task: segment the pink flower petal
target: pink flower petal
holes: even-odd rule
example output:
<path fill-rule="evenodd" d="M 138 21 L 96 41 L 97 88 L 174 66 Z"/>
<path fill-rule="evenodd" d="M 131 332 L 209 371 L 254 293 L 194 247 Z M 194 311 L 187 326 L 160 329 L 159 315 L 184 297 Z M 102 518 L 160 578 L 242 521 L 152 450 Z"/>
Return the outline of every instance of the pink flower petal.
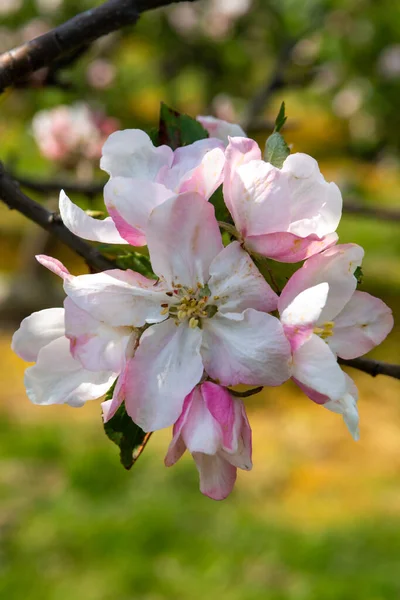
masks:
<path fill-rule="evenodd" d="M 205 201 L 201 196 L 189 192 L 170 199 L 154 209 L 150 217 L 147 232 L 148 247 L 154 272 L 163 279 L 172 287 L 177 283 L 186 286 L 196 288 L 197 283 L 204 284 L 208 281 L 210 264 L 223 247 L 218 224 L 215 218 L 213 206 Z"/>
<path fill-rule="evenodd" d="M 292 372 L 293 378 L 308 388 L 331 399 L 339 399 L 344 395 L 346 386 L 344 374 L 338 364 L 335 356 L 324 341 L 314 333 L 310 339 L 299 348 L 293 355 L 293 361 Z"/>
<path fill-rule="evenodd" d="M 129 129 L 121 131 L 117 131 L 111 134 L 103 146 L 102 157 L 100 163 L 100 167 L 112 177 L 127 177 L 143 179 L 147 179 L 151 181 L 155 181 L 160 169 L 165 166 L 170 167 L 173 160 L 173 152 L 169 147 L 164 145 L 155 147 L 149 137 L 144 131 L 137 129 Z"/>
<path fill-rule="evenodd" d="M 246 227 L 245 214 L 243 214 L 242 205 L 243 200 L 242 195 L 242 187 L 237 180 L 237 168 L 252 161 L 261 160 L 261 151 L 256 142 L 248 138 L 236 137 L 231 137 L 225 154 L 226 161 L 224 173 L 223 192 L 225 204 L 230 212 L 238 230 L 241 231 Z"/>
<path fill-rule="evenodd" d="M 66 280 L 73 277 L 65 266 L 58 260 L 52 257 L 44 255 L 36 255 L 35 257 L 38 262 L 43 266 L 58 276 L 65 281 Z"/>
<path fill-rule="evenodd" d="M 59 207 L 60 213 L 63 223 L 71 232 L 80 237 L 89 240 L 103 243 L 114 244 L 126 244 L 127 242 L 119 234 L 113 220 L 109 217 L 103 220 L 96 219 L 90 216 L 78 206 L 72 203 L 63 190 L 60 192 Z"/>
<path fill-rule="evenodd" d="M 129 339 L 132 333 L 132 327 L 112 327 L 103 322 L 96 319 L 91 315 L 74 304 L 68 296 L 65 301 L 65 335 L 70 341 L 70 350 L 73 357 L 81 362 L 84 368 L 93 371 L 110 370 L 114 372 L 120 372 L 124 363 L 125 353 Z"/>
<path fill-rule="evenodd" d="M 199 453 L 194 453 L 193 455 L 200 477 L 200 492 L 214 500 L 223 500 L 230 494 L 233 489 L 236 479 L 237 469 L 218 454 L 214 455 L 210 455 Z"/>
<path fill-rule="evenodd" d="M 164 322 L 151 327 L 142 335 L 139 346 L 132 360 L 128 363 L 125 380 L 125 400 L 127 412 L 138 425 L 145 431 L 151 431 L 172 425 L 178 418 L 181 412 L 185 398 L 199 381 L 203 373 L 203 367 L 200 354 L 201 334 L 199 328 L 191 329 L 183 324 L 177 328 L 173 320 L 169 319 Z"/>
<path fill-rule="evenodd" d="M 64 281 L 64 288 L 67 294 L 75 304 L 85 311 L 91 314 L 94 318 L 114 327 L 132 326 L 139 327 L 147 323 L 155 323 L 163 320 L 167 317 L 161 315 L 161 304 L 168 302 L 169 298 L 155 282 L 139 274 L 129 270 L 124 271 L 116 269 L 100 273 L 83 275 Z"/>
<path fill-rule="evenodd" d="M 73 359 L 69 351 L 69 341 L 64 336 L 54 340 L 40 350 L 38 355 L 37 362 L 34 366 L 28 368 L 25 373 L 25 385 L 28 397 L 34 404 L 47 405 L 65 403 L 75 407 L 82 406 L 86 401 L 96 399 L 105 394 L 115 380 L 116 375 L 110 371 L 91 372 L 83 369 L 80 363 Z"/>
<path fill-rule="evenodd" d="M 229 142 L 229 137 L 246 137 L 246 135 L 242 128 L 237 124 L 234 124 L 221 119 L 216 118 L 212 116 L 197 116 L 196 119 L 203 127 L 207 131 L 211 137 L 217 138 L 224 142 L 226 146 Z"/>
<path fill-rule="evenodd" d="M 252 236 L 246 237 L 246 246 L 248 249 L 270 258 L 279 262 L 290 263 L 294 263 L 302 261 L 311 257 L 329 248 L 335 244 L 338 239 L 337 233 L 330 234 L 320 239 L 313 235 L 303 238 L 299 237 L 291 233 L 285 232 L 278 233 L 271 233 L 264 235 Z"/>
<path fill-rule="evenodd" d="M 145 230 L 147 226 L 149 217 L 154 208 L 175 194 L 163 185 L 149 181 L 138 179 L 119 177 L 113 177 L 106 185 L 104 189 L 104 198 L 108 211 L 112 218 L 122 237 L 133 246 L 141 246 L 146 244 Z"/>
<path fill-rule="evenodd" d="M 326 182 L 319 170 L 317 161 L 310 156 L 302 153 L 294 153 L 287 157 L 282 168 L 282 172 L 287 178 L 290 190 L 291 202 L 291 223 L 289 231 L 303 238 L 313 233 L 320 238 L 335 231 L 340 221 L 342 210 L 342 199 L 340 191 L 336 184 Z"/>
<path fill-rule="evenodd" d="M 248 309 L 240 314 L 231 313 L 225 314 L 216 314 L 213 318 L 204 320 L 203 325 L 203 340 L 201 351 L 205 368 L 208 374 L 215 380 L 224 385 L 235 385 L 240 383 L 254 385 L 280 385 L 290 377 L 290 364 L 291 358 L 290 345 L 284 334 L 283 328 L 279 320 L 272 316 L 252 309 Z"/>
<path fill-rule="evenodd" d="M 220 252 L 212 262 L 210 268 L 211 277 L 208 283 L 212 296 L 219 297 L 215 302 L 221 312 L 241 312 L 248 308 L 269 312 L 277 308 L 278 297 L 260 273 L 247 252 L 246 253 L 238 242 L 232 242 Z"/>
<path fill-rule="evenodd" d="M 336 318 L 332 337 L 328 339 L 328 343 L 331 349 L 342 358 L 347 359 L 352 359 L 360 356 L 368 352 L 381 343 L 386 337 L 393 327 L 394 322 L 391 309 L 381 300 L 361 291 L 355 291 L 350 300 Z"/>
<path fill-rule="evenodd" d="M 52 308 L 33 313 L 22 321 L 20 326 L 13 336 L 11 346 L 12 350 L 25 361 L 33 362 L 37 360 L 38 354 L 40 350 L 51 342 L 60 337 L 64 336 L 65 327 L 64 324 L 64 308 Z"/>
<path fill-rule="evenodd" d="M 326 281 L 329 285 L 329 291 L 326 303 L 320 315 L 318 322 L 323 323 L 334 319 L 350 299 L 356 289 L 357 281 L 354 275 L 354 271 L 361 263 L 364 253 L 362 248 L 354 244 L 345 244 L 333 247 L 309 259 L 305 263 L 290 279 L 283 290 L 278 303 L 278 309 L 281 315 L 285 310 L 301 292 Z"/>

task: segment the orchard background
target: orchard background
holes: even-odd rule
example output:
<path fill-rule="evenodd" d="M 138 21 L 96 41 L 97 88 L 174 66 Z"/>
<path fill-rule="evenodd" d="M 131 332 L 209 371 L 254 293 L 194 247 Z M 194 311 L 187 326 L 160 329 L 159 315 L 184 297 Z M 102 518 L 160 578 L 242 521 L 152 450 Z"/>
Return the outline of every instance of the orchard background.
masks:
<path fill-rule="evenodd" d="M 23 388 L 24 363 L 10 352 L 10 337 L 22 317 L 37 309 L 59 304 L 62 294 L 56 282 L 34 263 L 33 254 L 45 251 L 63 259 L 68 267 L 85 272 L 85 263 L 16 212 L 0 204 L 0 321 L 1 325 L 0 408 L 0 594 L 9 599 L 68 600 L 73 597 L 97 600 L 222 598 L 228 600 L 359 600 L 392 600 L 400 595 L 399 560 L 400 534 L 400 410 L 398 381 L 351 371 L 360 390 L 361 441 L 354 443 L 339 418 L 320 410 L 291 384 L 246 400 L 253 426 L 255 468 L 240 478 L 235 492 L 226 502 L 216 504 L 198 494 L 196 473 L 188 459 L 167 472 L 162 464 L 170 433 L 157 432 L 132 472 L 125 472 L 118 463 L 117 449 L 104 438 L 97 401 L 78 411 L 65 406 L 41 408 L 30 405 Z M 365 249 L 363 290 L 381 298 L 394 310 L 395 329 L 371 357 L 399 362 L 400 272 L 400 120 L 398 108 L 400 93 L 400 9 L 388 1 L 358 0 L 283 0 L 201 0 L 144 13 L 137 25 L 97 41 L 78 58 L 7 90 L 0 97 L 1 159 L 33 197 L 55 210 L 58 192 L 32 191 L 32 183 L 77 179 L 85 183 L 105 180 L 92 163 L 63 166 L 42 156 L 33 134 L 32 120 L 37 111 L 80 101 L 119 120 L 121 128 L 150 128 L 157 124 L 160 100 L 189 115 L 210 114 L 242 124 L 262 146 L 283 99 L 289 119 L 283 134 L 294 151 L 308 152 L 318 160 L 325 178 L 339 183 L 347 209 L 339 228 L 340 241 L 360 243 Z M 2 0 L 0 7 L 0 52 L 37 36 L 99 2 L 66 0 Z M 102 198 L 70 194 L 82 206 L 96 211 Z"/>

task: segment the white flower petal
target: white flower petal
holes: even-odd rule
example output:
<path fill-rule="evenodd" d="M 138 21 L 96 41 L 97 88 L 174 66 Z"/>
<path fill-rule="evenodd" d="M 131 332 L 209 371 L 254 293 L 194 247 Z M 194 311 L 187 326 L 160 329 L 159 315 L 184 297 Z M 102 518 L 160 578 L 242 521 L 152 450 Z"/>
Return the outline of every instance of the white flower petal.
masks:
<path fill-rule="evenodd" d="M 293 359 L 292 374 L 295 379 L 309 388 L 334 400 L 340 399 L 345 393 L 346 384 L 344 374 L 337 362 L 336 358 L 326 343 L 314 333 L 302 346 L 293 353 Z"/>
<path fill-rule="evenodd" d="M 177 283 L 186 286 L 196 288 L 197 283 L 204 284 L 208 281 L 210 264 L 215 257 L 223 248 L 221 237 L 213 206 L 198 195 L 193 193 L 187 193 L 168 200 L 154 209 L 150 217 L 147 232 L 147 239 L 153 270 L 158 276 L 166 281 L 168 285 L 173 286 Z"/>
<path fill-rule="evenodd" d="M 92 372 L 83 369 L 80 363 L 73 358 L 69 351 L 69 341 L 64 336 L 51 342 L 40 350 L 36 364 L 25 371 L 25 385 L 28 396 L 33 403 L 42 405 L 61 404 L 65 403 L 75 407 L 82 406 L 86 401 L 96 399 L 104 395 L 116 379 L 116 375 L 110 371 Z"/>
<path fill-rule="evenodd" d="M 161 304 L 170 300 L 157 285 L 154 280 L 147 279 L 138 273 L 128 270 L 124 271 L 116 269 L 94 274 L 83 275 L 64 281 L 64 288 L 67 294 L 76 305 L 90 314 L 96 319 L 102 321 L 111 326 L 132 326 L 139 327 L 147 323 L 163 321 L 166 317 L 161 315 Z"/>
<path fill-rule="evenodd" d="M 210 272 L 211 277 L 208 284 L 211 291 L 210 304 L 214 303 L 213 296 L 219 297 L 215 302 L 221 312 L 241 312 L 249 307 L 261 311 L 269 312 L 277 308 L 278 297 L 265 280 L 251 259 L 248 253 L 243 250 L 239 242 L 235 241 L 230 244 L 221 251 L 211 263 Z"/>
<path fill-rule="evenodd" d="M 89 216 L 86 212 L 76 205 L 72 203 L 63 190 L 60 192 L 59 205 L 60 214 L 64 224 L 71 232 L 80 237 L 89 240 L 103 243 L 114 244 L 125 244 L 127 243 L 120 235 L 112 219 L 108 217 L 103 220 L 96 219 Z"/>
<path fill-rule="evenodd" d="M 177 420 L 182 411 L 184 400 L 200 379 L 203 373 L 203 367 L 200 354 L 201 334 L 199 328 L 191 329 L 183 324 L 177 327 L 174 321 L 169 320 L 151 327 L 142 335 L 139 346 L 133 358 L 128 364 L 125 376 L 125 402 L 127 411 L 133 420 L 145 431 L 151 431 L 170 426 Z"/>
<path fill-rule="evenodd" d="M 45 346 L 54 340 L 64 335 L 65 328 L 64 323 L 64 308 L 52 308 L 32 313 L 32 314 L 23 320 L 19 328 L 13 335 L 11 347 L 14 352 L 24 360 L 31 362 L 36 361 L 39 351 Z"/>
<path fill-rule="evenodd" d="M 247 309 L 241 314 L 230 313 L 226 314 L 217 314 L 212 318 L 203 320 L 203 341 L 201 349 L 205 369 L 210 376 L 223 385 L 235 385 L 240 383 L 255 385 L 280 385 L 290 377 L 290 345 L 284 334 L 282 326 L 278 319 L 268 314 L 259 312 L 253 309 Z"/>
<path fill-rule="evenodd" d="M 137 129 L 128 129 L 121 131 L 117 131 L 110 135 L 103 147 L 102 156 L 100 163 L 100 167 L 112 177 L 130 177 L 155 181 L 160 169 L 165 166 L 170 167 L 173 160 L 173 151 L 166 145 L 155 147 L 149 137 L 144 131 Z"/>

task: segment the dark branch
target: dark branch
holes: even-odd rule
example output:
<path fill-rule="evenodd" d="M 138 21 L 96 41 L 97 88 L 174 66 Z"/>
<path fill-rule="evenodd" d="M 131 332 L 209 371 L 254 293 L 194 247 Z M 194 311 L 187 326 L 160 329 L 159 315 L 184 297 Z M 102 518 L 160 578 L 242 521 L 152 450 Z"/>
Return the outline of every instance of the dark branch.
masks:
<path fill-rule="evenodd" d="M 142 12 L 183 0 L 109 0 L 102 5 L 79 14 L 51 31 L 0 55 L 0 93 L 19 80 L 44 67 L 51 65 L 54 61 L 103 36 L 127 26 L 136 24 Z"/>
<path fill-rule="evenodd" d="M 70 232 L 63 224 L 58 214 L 50 211 L 24 194 L 19 188 L 11 176 L 6 173 L 0 161 L 0 199 L 11 209 L 16 210 L 41 227 L 55 236 L 83 258 L 92 270 L 97 271 L 102 271 L 116 267 L 112 262 L 107 259 L 92 246 Z"/>
<path fill-rule="evenodd" d="M 370 359 L 364 358 L 363 357 L 350 360 L 338 359 L 339 363 L 344 366 L 348 366 L 359 370 L 364 372 L 374 377 L 380 375 L 384 375 L 389 376 L 393 378 L 400 379 L 400 365 L 392 364 Z"/>
<path fill-rule="evenodd" d="M 62 189 L 67 193 L 78 193 L 89 197 L 93 197 L 102 194 L 106 182 L 99 182 L 83 183 L 74 181 L 62 180 L 40 180 L 17 176 L 10 174 L 17 184 L 23 187 L 36 192 L 48 194 L 53 193 L 59 194 Z"/>

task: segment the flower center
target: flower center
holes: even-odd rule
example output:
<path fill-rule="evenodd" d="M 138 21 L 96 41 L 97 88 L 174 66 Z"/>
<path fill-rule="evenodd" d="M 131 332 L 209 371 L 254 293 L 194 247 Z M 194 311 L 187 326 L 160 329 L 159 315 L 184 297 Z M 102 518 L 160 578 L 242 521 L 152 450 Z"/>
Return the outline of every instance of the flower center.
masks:
<path fill-rule="evenodd" d="M 316 334 L 320 337 L 325 340 L 327 338 L 332 336 L 333 335 L 334 323 L 333 321 L 329 321 L 324 323 L 322 327 L 315 327 L 312 332 Z"/>
<path fill-rule="evenodd" d="M 178 284 L 172 292 L 168 293 L 176 301 L 171 304 L 161 304 L 161 314 L 166 315 L 175 320 L 176 325 L 188 320 L 190 328 L 202 327 L 202 319 L 206 318 L 210 318 L 215 315 L 218 309 L 217 306 L 209 303 L 211 293 L 207 285 L 203 285 L 198 282 L 197 289 L 183 287 Z M 214 300 L 218 300 L 218 296 L 214 296 Z"/>

